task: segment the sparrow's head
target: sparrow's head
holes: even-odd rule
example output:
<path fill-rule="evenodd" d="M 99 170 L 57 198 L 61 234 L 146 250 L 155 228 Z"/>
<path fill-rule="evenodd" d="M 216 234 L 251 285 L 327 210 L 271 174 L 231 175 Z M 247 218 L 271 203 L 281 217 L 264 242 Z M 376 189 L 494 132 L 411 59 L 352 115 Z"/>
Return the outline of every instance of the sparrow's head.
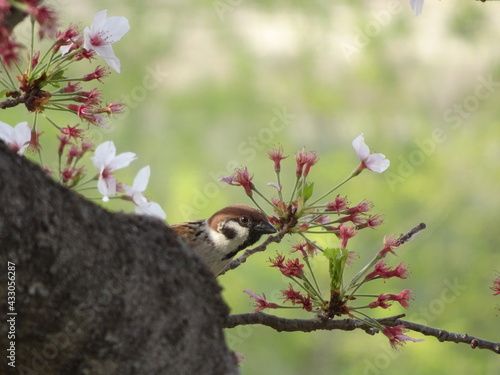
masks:
<path fill-rule="evenodd" d="M 207 222 L 210 229 L 212 239 L 217 249 L 224 252 L 224 259 L 230 259 L 235 256 L 238 252 L 255 243 L 265 234 L 275 233 L 276 229 L 271 225 L 264 214 L 260 211 L 252 207 L 244 205 L 232 205 L 224 208 L 212 215 Z"/>

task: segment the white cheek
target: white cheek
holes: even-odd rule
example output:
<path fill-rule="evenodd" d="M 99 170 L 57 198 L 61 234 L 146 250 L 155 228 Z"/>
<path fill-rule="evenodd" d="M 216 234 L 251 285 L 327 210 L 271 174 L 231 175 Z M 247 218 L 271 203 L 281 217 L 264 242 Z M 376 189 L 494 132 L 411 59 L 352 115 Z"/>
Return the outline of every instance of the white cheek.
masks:
<path fill-rule="evenodd" d="M 231 221 L 225 224 L 230 228 L 236 232 L 236 236 L 230 240 L 222 233 L 214 231 L 209 231 L 216 248 L 225 253 L 229 253 L 235 250 L 248 238 L 249 230 L 241 226 L 235 222 Z"/>

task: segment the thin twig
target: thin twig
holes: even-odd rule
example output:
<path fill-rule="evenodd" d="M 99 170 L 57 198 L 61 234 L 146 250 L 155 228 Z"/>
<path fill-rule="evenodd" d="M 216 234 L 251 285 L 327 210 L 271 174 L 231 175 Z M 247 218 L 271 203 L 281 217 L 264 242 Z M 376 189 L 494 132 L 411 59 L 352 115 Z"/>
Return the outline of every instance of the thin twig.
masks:
<path fill-rule="evenodd" d="M 236 268 L 246 261 L 248 257 L 258 252 L 265 251 L 269 244 L 274 242 L 278 244 L 289 231 L 288 225 L 284 225 L 278 233 L 278 234 L 272 236 L 268 236 L 264 242 L 260 245 L 254 248 L 247 250 L 239 257 L 231 262 L 218 276 L 222 275 L 228 271 Z"/>
<path fill-rule="evenodd" d="M 0 102 L 0 109 L 5 109 L 14 107 L 20 104 L 25 103 L 25 97 L 23 96 L 21 96 L 16 98 L 10 99 L 8 99 L 4 101 Z"/>
<path fill-rule="evenodd" d="M 219 276 L 225 274 L 225 273 L 238 267 L 243 263 L 246 262 L 247 258 L 255 253 L 265 251 L 268 245 L 274 242 L 279 243 L 288 232 L 289 228 L 288 225 L 284 225 L 282 229 L 279 232 L 279 233 L 273 236 L 268 236 L 266 240 L 260 245 L 254 248 L 245 251 L 242 256 L 232 261 L 226 268 Z M 398 239 L 399 243 L 403 244 L 410 241 L 415 235 L 427 227 L 424 223 L 420 223 L 420 224 L 410 230 L 406 233 L 401 235 Z"/>
<path fill-rule="evenodd" d="M 413 228 L 411 230 L 404 234 L 400 235 L 400 236 L 397 241 L 402 245 L 403 244 L 413 239 L 415 235 L 419 233 L 421 231 L 426 228 L 426 224 L 424 223 L 420 223 L 420 224 Z"/>
<path fill-rule="evenodd" d="M 234 315 L 230 315 L 226 323 L 225 328 L 233 328 L 240 325 L 258 324 L 267 326 L 274 329 L 279 332 L 309 332 L 319 330 L 344 330 L 349 331 L 357 329 L 361 329 L 372 336 L 379 331 L 363 321 L 355 319 L 347 319 L 337 320 L 329 319 L 325 320 L 317 318 L 313 319 L 291 319 L 283 318 L 259 312 L 256 313 L 250 313 Z M 389 326 L 404 325 L 407 329 L 437 338 L 440 342 L 447 342 L 464 343 L 469 344 L 473 348 L 488 349 L 500 355 L 500 343 L 486 340 L 465 334 L 455 333 L 399 319 L 405 315 L 403 314 L 395 316 L 376 320 L 384 326 Z"/>

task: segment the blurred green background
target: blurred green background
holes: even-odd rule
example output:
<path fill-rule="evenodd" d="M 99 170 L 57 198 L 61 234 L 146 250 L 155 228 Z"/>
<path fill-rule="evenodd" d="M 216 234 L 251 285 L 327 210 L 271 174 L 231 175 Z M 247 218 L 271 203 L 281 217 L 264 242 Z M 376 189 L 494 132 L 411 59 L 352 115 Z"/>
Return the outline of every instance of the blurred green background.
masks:
<path fill-rule="evenodd" d="M 227 204 L 249 203 L 242 189 L 220 184 L 217 178 L 231 174 L 235 166 L 248 166 L 260 190 L 272 194 L 266 183 L 274 180 L 272 162 L 267 159 L 266 150 L 279 143 L 291 157 L 283 162 L 283 175 L 289 189 L 294 177 L 293 153 L 302 147 L 319 152 L 321 160 L 310 172 L 319 194 L 346 177 L 358 163 L 350 142 L 362 132 L 369 147 L 391 159 L 391 168 L 381 175 L 366 171 L 338 191 L 354 202 L 369 199 L 385 217 L 384 226 L 362 232 L 349 243 L 360 259 L 347 272 L 352 275 L 380 248 L 384 234 L 399 234 L 424 221 L 428 229 L 398 251 L 399 256 L 393 263 L 409 263 L 412 273 L 408 280 L 391 280 L 373 285 L 373 292 L 397 293 L 406 288 L 414 290 L 416 298 L 407 314 L 417 322 L 500 342 L 499 300 L 489 288 L 500 265 L 499 209 L 500 65 L 498 40 L 500 3 L 426 1 L 422 15 L 415 18 L 406 0 L 334 1 L 247 1 L 243 0 L 199 1 L 88 1 L 75 7 L 69 0 L 55 2 L 63 14 L 60 23 L 76 22 L 88 26 L 96 12 L 108 8 L 108 16 L 127 16 L 132 30 L 113 47 L 122 64 L 122 74 L 113 73 L 101 87 L 109 100 L 125 101 L 129 108 L 106 128 L 91 133 L 97 141 L 114 140 L 119 152 L 134 151 L 140 158 L 117 177 L 130 185 L 139 168 L 149 164 L 153 172 L 147 194 L 166 210 L 168 223 L 207 217 Z M 494 353 L 427 338 L 423 343 L 410 343 L 400 351 L 393 351 L 383 335 L 369 336 L 363 332 L 278 333 L 266 327 L 250 326 L 226 330 L 230 347 L 247 358 L 241 365 L 241 374 L 391 374 L 410 373 L 498 374 L 500 362 Z M 252 258 L 243 266 L 219 279 L 232 314 L 254 310 L 243 288 L 275 298 L 289 283 L 265 261 L 277 251 L 286 252 L 298 239 L 289 238 Z M 2 112 L 3 122 L 18 123 L 21 113 Z M 109 209 L 132 211 L 132 207 L 111 201 Z M 404 312 L 395 306 L 377 316 L 388 316 Z M 282 316 L 309 317 L 305 312 L 295 310 Z M 324 275 L 325 263 L 318 257 L 314 266 Z M 52 149 L 46 146 L 46 161 L 50 161 Z M 337 241 L 321 237 L 324 244 Z"/>

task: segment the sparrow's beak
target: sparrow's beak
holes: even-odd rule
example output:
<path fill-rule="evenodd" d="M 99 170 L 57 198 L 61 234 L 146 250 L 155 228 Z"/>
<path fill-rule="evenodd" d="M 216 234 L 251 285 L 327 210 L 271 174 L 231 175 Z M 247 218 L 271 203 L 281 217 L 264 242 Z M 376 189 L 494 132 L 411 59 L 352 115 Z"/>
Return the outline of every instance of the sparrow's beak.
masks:
<path fill-rule="evenodd" d="M 262 221 L 258 224 L 254 228 L 257 233 L 262 234 L 269 234 L 276 233 L 277 231 L 267 220 L 266 221 Z"/>

